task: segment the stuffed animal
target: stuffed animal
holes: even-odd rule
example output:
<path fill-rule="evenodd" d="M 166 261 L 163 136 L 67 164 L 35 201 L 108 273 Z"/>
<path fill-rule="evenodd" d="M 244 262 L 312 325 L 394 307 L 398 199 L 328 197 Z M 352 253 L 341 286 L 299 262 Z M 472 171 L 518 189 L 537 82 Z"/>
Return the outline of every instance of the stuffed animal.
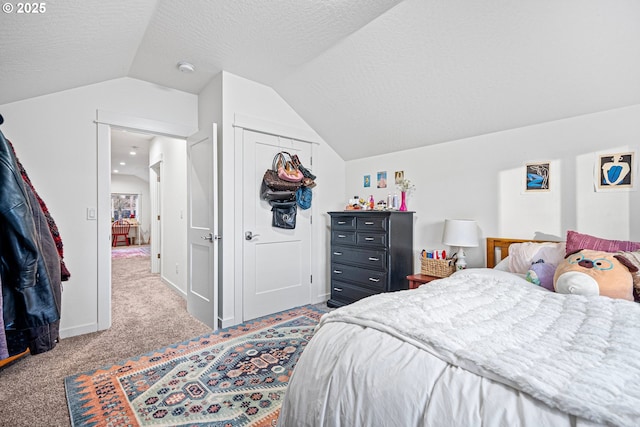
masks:
<path fill-rule="evenodd" d="M 557 268 L 554 277 L 554 288 L 557 293 L 584 295 L 599 295 L 634 301 L 632 272 L 639 270 L 623 257 L 612 253 L 583 249 L 567 255 Z"/>
<path fill-rule="evenodd" d="M 551 291 L 554 291 L 554 273 L 557 267 L 557 264 L 546 263 L 541 259 L 532 264 L 526 274 L 525 279 L 530 282 Z"/>

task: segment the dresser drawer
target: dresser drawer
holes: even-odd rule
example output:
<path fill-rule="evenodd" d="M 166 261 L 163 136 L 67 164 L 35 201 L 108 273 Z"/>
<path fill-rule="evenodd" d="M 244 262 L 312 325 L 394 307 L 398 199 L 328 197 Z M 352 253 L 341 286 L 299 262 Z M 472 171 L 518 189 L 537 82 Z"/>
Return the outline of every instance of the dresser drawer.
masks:
<path fill-rule="evenodd" d="M 387 272 L 383 271 L 378 271 L 365 268 L 344 265 L 332 263 L 331 276 L 332 280 L 338 280 L 354 282 L 379 291 L 384 291 L 387 279 Z"/>
<path fill-rule="evenodd" d="M 331 225 L 333 230 L 355 230 L 356 226 L 356 216 L 339 216 L 337 217 L 332 217 L 332 221 Z"/>
<path fill-rule="evenodd" d="M 331 256 L 331 261 L 339 263 L 354 264 L 373 269 L 386 271 L 387 265 L 387 258 L 385 250 L 378 250 L 356 249 L 351 247 L 333 246 Z"/>
<path fill-rule="evenodd" d="M 358 231 L 356 235 L 356 242 L 358 245 L 381 246 L 387 247 L 387 234 L 376 233 L 362 232 Z"/>
<path fill-rule="evenodd" d="M 331 280 L 331 298 L 340 303 L 348 304 L 369 296 L 376 294 L 380 292 L 374 290 L 356 286 L 335 280 Z"/>
<path fill-rule="evenodd" d="M 387 230 L 387 218 L 381 217 L 365 217 L 363 218 L 357 218 L 356 224 L 356 228 L 360 231 L 364 231 L 365 230 L 383 232 Z"/>
<path fill-rule="evenodd" d="M 331 240 L 332 244 L 356 244 L 356 231 L 333 230 L 331 234 Z"/>

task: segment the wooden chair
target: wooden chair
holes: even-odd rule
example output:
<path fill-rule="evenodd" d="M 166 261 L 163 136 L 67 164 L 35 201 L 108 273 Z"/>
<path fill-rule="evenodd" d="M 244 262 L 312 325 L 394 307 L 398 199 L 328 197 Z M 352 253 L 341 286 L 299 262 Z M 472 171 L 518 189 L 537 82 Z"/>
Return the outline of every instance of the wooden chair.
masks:
<path fill-rule="evenodd" d="M 122 220 L 117 220 L 112 225 L 112 247 L 116 247 L 120 237 L 123 237 L 125 242 L 128 247 L 129 245 L 129 239 L 128 237 L 130 229 L 130 224 Z"/>

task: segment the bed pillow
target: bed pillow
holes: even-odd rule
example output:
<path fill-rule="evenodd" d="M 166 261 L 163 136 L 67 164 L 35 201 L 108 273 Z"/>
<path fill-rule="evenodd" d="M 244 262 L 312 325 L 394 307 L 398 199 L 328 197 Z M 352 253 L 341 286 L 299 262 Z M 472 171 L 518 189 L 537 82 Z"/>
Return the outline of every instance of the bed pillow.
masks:
<path fill-rule="evenodd" d="M 586 234 L 583 234 L 570 230 L 567 231 L 566 248 L 566 254 L 570 254 L 582 249 L 587 249 L 608 252 L 627 251 L 631 252 L 640 250 L 640 242 L 636 242 L 604 239 Z"/>
<path fill-rule="evenodd" d="M 509 248 L 509 269 L 512 273 L 525 274 L 529 271 L 533 263 L 537 263 L 541 260 L 545 263 L 556 266 L 564 259 L 565 253 L 565 242 L 525 242 L 511 244 Z"/>
<path fill-rule="evenodd" d="M 493 268 L 496 270 L 504 271 L 506 272 L 510 272 L 509 267 L 509 256 L 507 256 L 499 262 Z"/>
<path fill-rule="evenodd" d="M 640 302 L 640 251 L 620 251 L 616 254 L 626 259 L 629 264 L 637 269 L 636 271 L 633 271 L 633 268 L 630 268 L 633 280 L 634 292 L 634 300 Z"/>

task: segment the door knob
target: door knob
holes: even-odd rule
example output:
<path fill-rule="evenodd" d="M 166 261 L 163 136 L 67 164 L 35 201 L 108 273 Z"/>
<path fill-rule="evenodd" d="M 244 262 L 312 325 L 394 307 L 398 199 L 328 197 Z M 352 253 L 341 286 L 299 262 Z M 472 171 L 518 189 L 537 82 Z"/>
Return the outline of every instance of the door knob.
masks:
<path fill-rule="evenodd" d="M 204 240 L 207 240 L 211 242 L 212 242 L 215 240 L 220 240 L 221 238 L 222 237 L 218 235 L 214 235 L 213 233 L 209 233 L 200 237 Z"/>
<path fill-rule="evenodd" d="M 250 241 L 255 237 L 259 236 L 259 234 L 253 234 L 252 231 L 249 231 L 245 232 L 245 239 L 248 241 Z"/>

